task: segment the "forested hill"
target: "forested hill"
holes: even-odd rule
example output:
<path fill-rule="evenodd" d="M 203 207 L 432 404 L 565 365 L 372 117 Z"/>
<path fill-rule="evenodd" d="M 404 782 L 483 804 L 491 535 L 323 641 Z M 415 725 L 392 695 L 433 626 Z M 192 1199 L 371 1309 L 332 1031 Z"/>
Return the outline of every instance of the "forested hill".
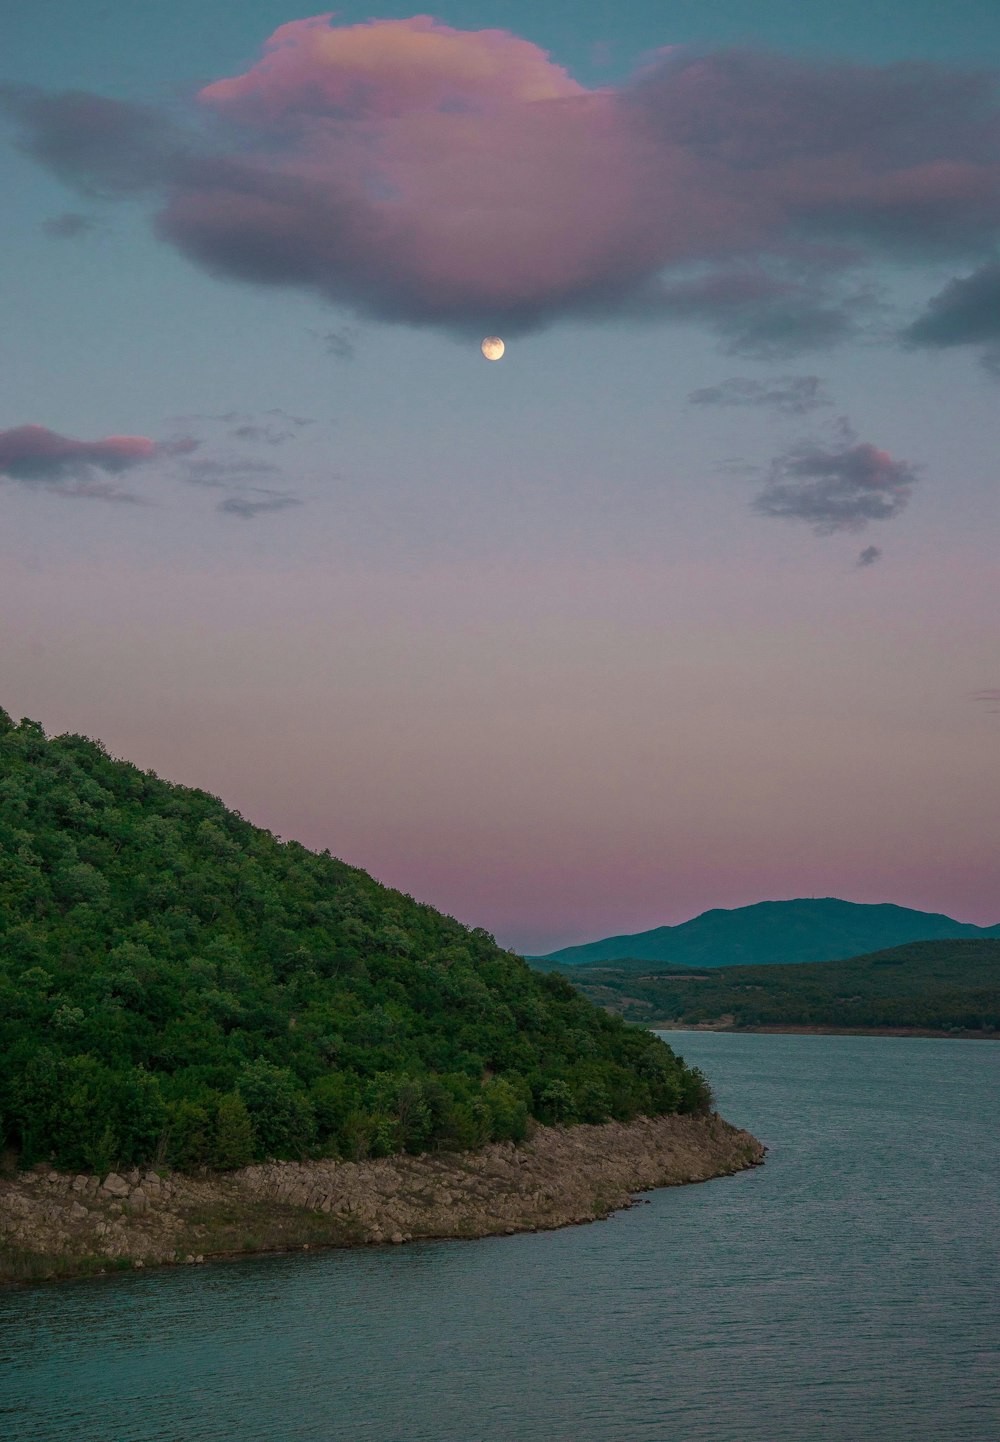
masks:
<path fill-rule="evenodd" d="M 48 739 L 34 721 L 15 724 L 0 710 L 0 1128 L 22 1166 L 42 1159 L 64 1168 L 100 1171 L 152 1161 L 180 1167 L 240 1165 L 262 1156 L 377 1155 L 436 1147 L 464 1148 L 524 1135 L 530 1121 L 572 1122 L 705 1109 L 709 1099 L 705 1081 L 656 1039 L 595 1008 L 560 977 L 537 974 L 481 930 L 471 930 L 324 853 L 320 856 L 254 827 L 205 792 L 172 785 L 108 756 L 99 744 L 76 735 Z"/>
<path fill-rule="evenodd" d="M 760 966 L 646 971 L 590 966 L 569 974 L 588 997 L 636 1022 L 725 1025 L 738 1029 L 762 1026 L 827 1027 L 846 1030 L 888 1028 L 1000 1034 L 1000 939 L 958 940 L 918 942 L 847 960 Z"/>
<path fill-rule="evenodd" d="M 669 966 L 715 967 L 725 965 L 813 962 L 843 959 L 920 940 L 1000 938 L 1000 925 L 982 928 L 941 915 L 888 904 L 858 904 L 834 898 L 809 898 L 766 902 L 740 908 L 711 910 L 681 924 L 566 948 L 534 960 L 542 968 L 563 970 L 593 963 L 625 960 Z"/>

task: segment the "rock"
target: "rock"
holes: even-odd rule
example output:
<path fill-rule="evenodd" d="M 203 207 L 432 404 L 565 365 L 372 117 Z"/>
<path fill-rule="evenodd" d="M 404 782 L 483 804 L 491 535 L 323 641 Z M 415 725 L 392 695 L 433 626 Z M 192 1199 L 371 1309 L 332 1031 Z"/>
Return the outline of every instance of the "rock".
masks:
<path fill-rule="evenodd" d="M 136 1269 L 142 1269 L 144 1266 L 144 1262 L 141 1260 L 135 1260 L 133 1263 L 133 1267 Z"/>
<path fill-rule="evenodd" d="M 136 1187 L 130 1195 L 129 1200 L 130 1209 L 137 1213 L 142 1213 L 146 1211 L 147 1207 L 147 1199 L 146 1195 L 141 1188 Z"/>
<path fill-rule="evenodd" d="M 140 1178 L 140 1173 L 136 1168 L 126 1174 L 126 1180 L 133 1186 L 138 1185 Z"/>
<path fill-rule="evenodd" d="M 77 1192 L 81 1192 L 88 1189 L 89 1179 L 85 1174 L 80 1174 L 74 1177 L 72 1184 L 72 1189 Z"/>
<path fill-rule="evenodd" d="M 403 1234 L 397 1231 L 398 1232 L 393 1232 L 390 1238 L 390 1242 L 395 1245 L 403 1244 L 404 1239 Z"/>
<path fill-rule="evenodd" d="M 78 1202 L 74 1201 L 70 1208 L 70 1216 L 78 1220 L 83 1218 L 89 1216 L 88 1208 Z"/>
<path fill-rule="evenodd" d="M 125 1179 L 115 1172 L 110 1172 L 102 1184 L 102 1190 L 115 1197 L 126 1197 L 129 1192 L 129 1184 Z"/>

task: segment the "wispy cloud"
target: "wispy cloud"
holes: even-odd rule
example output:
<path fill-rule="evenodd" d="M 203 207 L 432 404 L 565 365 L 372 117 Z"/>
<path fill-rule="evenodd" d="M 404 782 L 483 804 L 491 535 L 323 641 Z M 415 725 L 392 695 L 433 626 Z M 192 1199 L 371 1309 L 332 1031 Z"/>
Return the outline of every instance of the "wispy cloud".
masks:
<path fill-rule="evenodd" d="M 235 440 L 266 443 L 272 445 L 279 445 L 292 438 L 293 432 L 270 425 L 247 422 L 237 426 L 229 432 L 229 436 Z"/>
<path fill-rule="evenodd" d="M 278 475 L 281 468 L 275 464 L 246 458 L 230 458 L 224 459 L 205 457 L 187 463 L 183 468 L 182 475 L 190 484 L 211 489 L 223 489 L 232 487 L 247 479 L 254 479 L 264 475 Z"/>
<path fill-rule="evenodd" d="M 882 557 L 882 549 L 874 545 L 869 545 L 859 553 L 856 564 L 859 569 L 867 568 L 875 564 Z"/>
<path fill-rule="evenodd" d="M 627 84 L 588 90 L 536 45 L 501 30 L 460 31 L 424 16 L 336 26 L 327 15 L 282 25 L 266 42 L 261 60 L 243 73 L 203 87 L 185 129 L 148 107 L 89 95 L 7 91 L 6 102 L 22 124 L 26 150 L 87 194 L 153 199 L 159 237 L 211 272 L 262 285 L 301 287 L 360 314 L 460 331 L 526 331 L 568 315 L 685 318 L 717 328 L 732 353 L 771 358 L 828 345 L 854 334 L 874 300 L 857 278 L 874 259 L 987 258 L 1000 237 L 1000 118 L 993 77 L 931 64 L 867 65 L 794 59 L 739 49 L 710 54 L 674 49 L 659 53 Z M 347 360 L 352 341 L 332 331 L 334 353 Z"/>
<path fill-rule="evenodd" d="M 341 361 L 352 361 L 356 358 L 358 329 L 352 326 L 344 326 L 337 329 L 318 330 L 311 329 L 310 334 L 321 341 L 327 354 Z"/>
<path fill-rule="evenodd" d="M 43 232 L 52 239 L 72 239 L 79 238 L 90 233 L 97 228 L 98 221 L 90 216 L 74 212 L 67 212 L 44 220 L 41 225 Z"/>
<path fill-rule="evenodd" d="M 972 693 L 971 699 L 985 709 L 988 714 L 1000 714 L 1000 688 L 982 688 Z"/>
<path fill-rule="evenodd" d="M 713 386 L 701 388 L 690 393 L 688 397 L 689 402 L 696 405 L 769 409 L 784 414 L 800 416 L 831 404 L 819 377 L 812 375 L 775 377 L 770 380 L 763 381 L 740 377 L 729 378 Z"/>
<path fill-rule="evenodd" d="M 246 519 L 253 519 L 263 514 L 276 512 L 304 504 L 300 498 L 288 493 L 270 493 L 262 492 L 257 495 L 236 495 L 228 497 L 219 503 L 217 508 L 220 512 Z"/>

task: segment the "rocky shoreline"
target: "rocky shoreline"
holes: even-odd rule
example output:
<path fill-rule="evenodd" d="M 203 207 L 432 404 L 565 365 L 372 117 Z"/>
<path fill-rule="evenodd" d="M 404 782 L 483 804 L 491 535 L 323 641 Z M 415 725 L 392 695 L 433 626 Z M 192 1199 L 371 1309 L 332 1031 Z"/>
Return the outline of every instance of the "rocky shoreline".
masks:
<path fill-rule="evenodd" d="M 435 1238 L 473 1238 L 549 1229 L 601 1219 L 631 1204 L 637 1192 L 729 1175 L 762 1163 L 766 1149 L 757 1139 L 714 1114 L 707 1117 L 673 1116 L 568 1128 L 538 1127 L 527 1142 L 494 1144 L 474 1153 L 435 1153 L 362 1161 L 269 1162 L 233 1172 L 194 1176 L 153 1171 L 71 1176 L 41 1167 L 0 1180 L 0 1283 L 36 1281 L 279 1250 L 388 1244 Z"/>

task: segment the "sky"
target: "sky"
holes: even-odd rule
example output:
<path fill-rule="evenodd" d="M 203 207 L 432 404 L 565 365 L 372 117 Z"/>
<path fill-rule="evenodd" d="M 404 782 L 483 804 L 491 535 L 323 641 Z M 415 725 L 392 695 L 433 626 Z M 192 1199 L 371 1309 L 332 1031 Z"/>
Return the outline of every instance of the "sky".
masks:
<path fill-rule="evenodd" d="M 446 3 L 429 14 L 346 5 L 332 16 L 269 1 L 178 0 L 168 8 L 39 0 L 16 7 L 0 60 L 0 705 L 47 728 L 100 737 L 112 754 L 217 795 L 257 824 L 335 854 L 526 953 L 684 920 L 708 908 L 807 895 L 897 902 L 988 925 L 1000 921 L 1000 667 L 997 466 L 1000 376 L 1000 7 L 846 0 L 826 10 L 797 3 Z M 484 335 L 502 335 L 507 354 L 492 364 L 478 350 Z"/>

